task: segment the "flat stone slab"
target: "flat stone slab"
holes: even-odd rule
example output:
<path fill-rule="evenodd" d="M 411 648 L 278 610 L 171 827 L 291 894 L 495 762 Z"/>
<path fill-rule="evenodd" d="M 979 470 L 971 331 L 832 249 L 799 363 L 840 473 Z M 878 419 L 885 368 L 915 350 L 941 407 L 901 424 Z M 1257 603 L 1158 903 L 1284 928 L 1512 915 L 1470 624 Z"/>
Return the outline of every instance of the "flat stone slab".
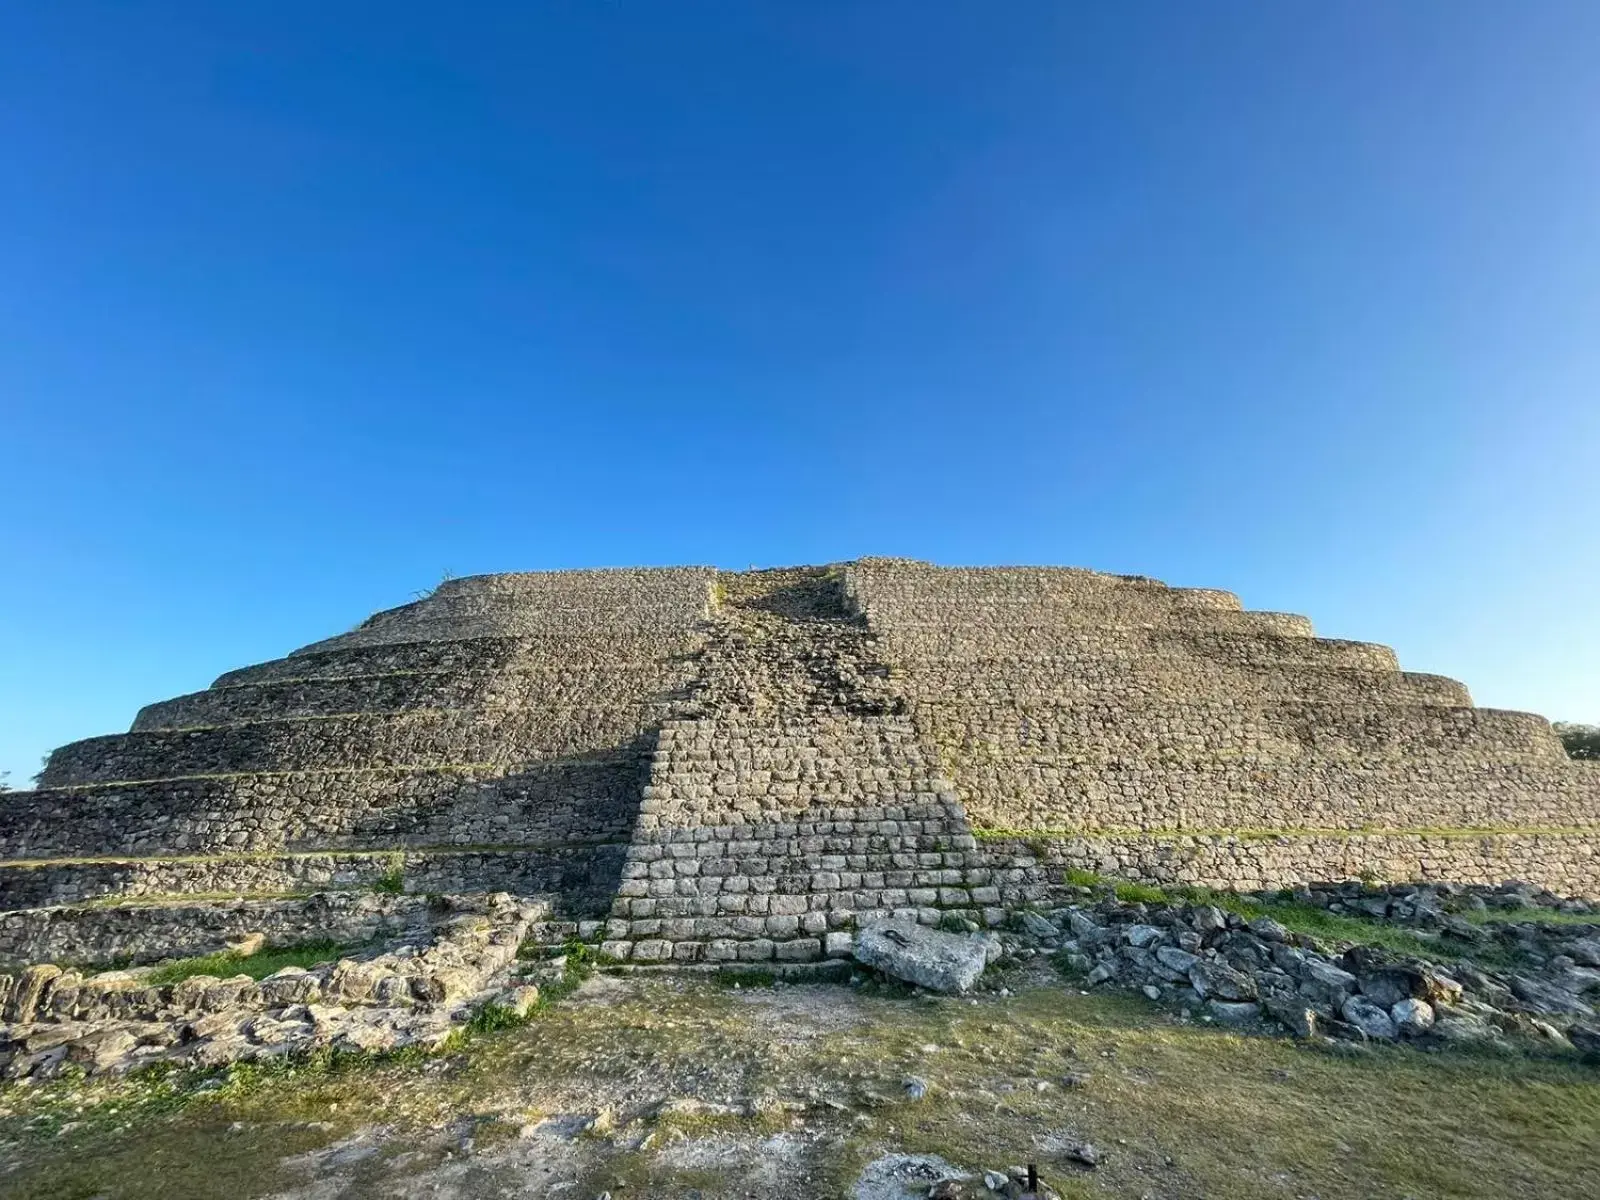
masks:
<path fill-rule="evenodd" d="M 871 924 L 858 931 L 854 948 L 855 960 L 900 980 L 935 991 L 960 993 L 968 990 L 982 973 L 986 964 L 985 944 L 981 941 L 967 936 L 939 931 L 910 921 L 886 919 Z"/>

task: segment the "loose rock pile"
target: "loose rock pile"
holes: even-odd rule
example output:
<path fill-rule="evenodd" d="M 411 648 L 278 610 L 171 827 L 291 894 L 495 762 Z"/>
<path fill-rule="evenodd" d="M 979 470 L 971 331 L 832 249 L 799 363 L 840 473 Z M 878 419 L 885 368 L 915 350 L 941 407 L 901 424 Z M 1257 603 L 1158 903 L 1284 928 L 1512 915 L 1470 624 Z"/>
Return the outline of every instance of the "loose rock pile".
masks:
<path fill-rule="evenodd" d="M 473 1008 L 495 996 L 494 987 L 513 960 L 530 924 L 548 914 L 548 905 L 499 894 L 442 898 L 443 916 L 430 929 L 370 957 L 342 959 L 310 968 L 286 967 L 258 981 L 245 974 L 226 979 L 201 974 L 159 987 L 145 982 L 149 971 L 107 971 L 89 975 L 45 963 L 0 979 L 0 1078 L 47 1078 L 71 1063 L 90 1071 L 121 1071 L 161 1061 L 201 1067 L 321 1049 L 377 1051 L 411 1045 L 438 1046 Z M 504 993 L 501 1001 L 523 1012 L 537 999 L 537 990 L 528 986 Z"/>
<path fill-rule="evenodd" d="M 1113 983 L 1138 989 L 1153 1000 L 1181 1005 L 1186 1013 L 1236 1025 L 1271 1017 L 1302 1037 L 1324 1035 L 1351 1040 L 1412 1041 L 1423 1044 L 1496 1042 L 1510 1035 L 1529 1035 L 1600 1058 L 1600 1027 L 1594 1007 L 1600 1002 L 1600 926 L 1522 922 L 1490 930 L 1450 915 L 1450 906 L 1506 895 L 1537 904 L 1542 897 L 1526 889 L 1367 888 L 1356 884 L 1298 892 L 1300 902 L 1408 924 L 1437 924 L 1443 951 L 1438 961 L 1363 944 L 1328 944 L 1289 929 L 1267 914 L 1248 919 L 1209 903 L 1144 904 L 1110 897 L 1019 917 L 1019 932 L 1037 947 L 1058 952 L 1060 963 L 1091 986 Z M 1493 966 L 1472 960 L 1473 948 L 1493 952 Z M 1551 907 L 1569 903 L 1548 896 Z"/>

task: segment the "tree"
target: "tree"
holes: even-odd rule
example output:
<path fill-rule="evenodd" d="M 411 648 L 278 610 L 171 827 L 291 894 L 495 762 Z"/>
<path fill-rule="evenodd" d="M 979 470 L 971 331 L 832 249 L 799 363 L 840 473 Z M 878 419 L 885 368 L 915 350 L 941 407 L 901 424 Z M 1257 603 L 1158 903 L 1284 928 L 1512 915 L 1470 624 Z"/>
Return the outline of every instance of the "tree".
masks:
<path fill-rule="evenodd" d="M 1600 761 L 1600 726 L 1563 722 L 1555 722 L 1554 728 L 1571 758 L 1579 760 L 1589 760 Z"/>

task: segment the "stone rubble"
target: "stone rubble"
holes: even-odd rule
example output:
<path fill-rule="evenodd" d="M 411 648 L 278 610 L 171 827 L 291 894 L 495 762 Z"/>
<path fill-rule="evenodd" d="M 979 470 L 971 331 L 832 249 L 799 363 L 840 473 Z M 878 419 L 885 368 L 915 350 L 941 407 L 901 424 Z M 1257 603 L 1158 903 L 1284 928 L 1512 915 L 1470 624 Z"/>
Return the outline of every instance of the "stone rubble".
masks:
<path fill-rule="evenodd" d="M 71 1063 L 91 1072 L 119 1072 L 161 1061 L 205 1068 L 320 1049 L 371 1051 L 442 1044 L 473 1009 L 493 998 L 522 1015 L 538 1000 L 537 988 L 525 985 L 495 992 L 531 925 L 548 914 L 548 903 L 498 894 L 441 898 L 442 914 L 426 933 L 368 958 L 345 958 L 307 968 L 288 966 L 258 981 L 245 974 L 226 979 L 199 974 L 165 986 L 143 982 L 147 971 L 104 971 L 88 975 L 48 963 L 31 966 L 16 975 L 0 976 L 0 1079 L 49 1078 Z"/>
<path fill-rule="evenodd" d="M 1436 931 L 1441 953 L 1436 960 L 1357 943 L 1327 944 L 1266 917 L 1247 919 L 1206 902 L 1145 903 L 1089 894 L 1083 900 L 1015 922 L 1022 942 L 1056 954 L 1058 963 L 1092 987 L 1108 983 L 1133 989 L 1204 1019 L 1238 1025 L 1269 1018 L 1298 1035 L 1427 1045 L 1500 1042 L 1508 1037 L 1531 1037 L 1600 1060 L 1600 969 L 1594 966 L 1600 925 L 1524 921 L 1477 925 L 1451 915 L 1453 909 L 1537 907 L 1600 918 L 1596 908 L 1513 883 L 1495 889 L 1398 885 L 1377 888 L 1351 883 L 1298 891 L 1293 898 L 1303 904 Z M 1270 902 L 1276 896 L 1248 895 L 1247 900 Z"/>
<path fill-rule="evenodd" d="M 974 938 L 929 928 L 912 921 L 890 919 L 874 922 L 860 930 L 855 940 L 854 956 L 857 961 L 902 981 L 937 992 L 966 993 L 984 971 L 987 961 L 986 944 Z"/>

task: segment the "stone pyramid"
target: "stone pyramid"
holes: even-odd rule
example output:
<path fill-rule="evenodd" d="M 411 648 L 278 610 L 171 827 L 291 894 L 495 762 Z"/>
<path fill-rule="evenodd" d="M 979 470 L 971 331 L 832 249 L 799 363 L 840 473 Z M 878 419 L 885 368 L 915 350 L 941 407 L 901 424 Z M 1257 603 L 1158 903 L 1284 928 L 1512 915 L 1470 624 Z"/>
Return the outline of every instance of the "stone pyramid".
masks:
<path fill-rule="evenodd" d="M 1255 888 L 1354 876 L 1494 882 L 1513 876 L 1577 896 L 1600 893 L 1600 768 L 1569 760 L 1543 717 L 1474 707 L 1460 683 L 1401 671 L 1387 647 L 1317 638 L 1301 616 L 1244 611 L 1234 595 L 1070 568 L 943 568 L 908 560 L 868 559 L 833 566 L 727 573 L 703 567 L 499 574 L 449 581 L 425 599 L 374 616 L 352 632 L 223 676 L 207 690 L 145 707 L 128 733 L 87 739 L 54 752 L 34 790 L 0 796 L 0 961 L 97 961 L 173 954 L 251 929 L 283 938 L 328 927 L 328 894 L 503 892 L 547 896 L 557 909 L 549 936 L 576 934 L 634 961 L 805 960 L 842 952 L 856 923 L 880 912 L 996 923 L 1075 867 L 1164 882 Z"/>

